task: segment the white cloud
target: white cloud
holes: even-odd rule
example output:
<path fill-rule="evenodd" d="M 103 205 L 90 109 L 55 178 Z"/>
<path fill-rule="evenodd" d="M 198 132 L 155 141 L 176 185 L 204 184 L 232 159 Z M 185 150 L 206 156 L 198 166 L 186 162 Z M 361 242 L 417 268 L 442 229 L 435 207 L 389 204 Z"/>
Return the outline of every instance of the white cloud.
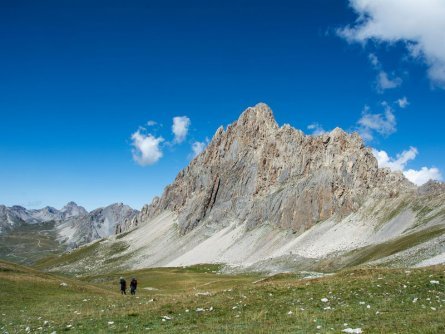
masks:
<path fill-rule="evenodd" d="M 384 71 L 380 61 L 375 54 L 371 53 L 368 58 L 373 67 L 378 73 L 377 75 L 376 86 L 378 92 L 383 92 L 388 89 L 398 88 L 402 83 L 402 79 L 393 75 L 392 79 L 388 74 L 388 73 Z"/>
<path fill-rule="evenodd" d="M 378 162 L 379 167 L 384 168 L 382 167 L 387 167 L 394 171 L 403 171 L 410 160 L 414 160 L 418 153 L 418 150 L 414 147 L 410 147 L 410 149 L 396 155 L 396 159 L 391 158 L 384 150 L 380 151 L 373 149 L 373 153 L 376 158 Z"/>
<path fill-rule="evenodd" d="M 409 102 L 406 97 L 404 97 L 399 99 L 395 102 L 399 105 L 399 107 L 403 109 L 407 107 L 409 104 Z"/>
<path fill-rule="evenodd" d="M 358 15 L 355 23 L 337 31 L 339 35 L 351 42 L 365 43 L 370 40 L 380 43 L 391 43 L 402 42 L 406 44 L 406 49 L 413 58 L 420 59 L 428 65 L 428 76 L 433 83 L 445 89 L 445 1 L 441 0 L 349 0 L 351 6 Z"/>
<path fill-rule="evenodd" d="M 312 131 L 312 135 L 320 135 L 326 133 L 326 132 L 323 128 L 319 123 L 313 123 L 309 125 L 308 124 L 307 128 Z"/>
<path fill-rule="evenodd" d="M 178 116 L 173 118 L 172 132 L 174 133 L 174 138 L 173 142 L 178 144 L 183 142 L 187 136 L 189 127 L 191 123 L 190 119 L 186 116 Z"/>
<path fill-rule="evenodd" d="M 381 64 L 378 58 L 375 54 L 371 53 L 370 55 L 369 53 L 369 57 L 368 55 L 369 60 L 375 69 L 379 69 L 381 68 Z"/>
<path fill-rule="evenodd" d="M 419 186 L 429 181 L 430 179 L 435 180 L 442 180 L 442 176 L 439 170 L 434 167 L 430 168 L 426 167 L 423 167 L 419 170 L 410 169 L 406 169 L 408 162 L 415 159 L 419 151 L 414 147 L 410 147 L 410 149 L 396 155 L 396 159 L 391 157 L 383 150 L 379 151 L 374 148 L 372 151 L 378 162 L 378 166 L 382 168 L 386 167 L 391 169 L 393 171 L 401 171 L 405 176 L 408 180 Z"/>
<path fill-rule="evenodd" d="M 160 145 L 164 140 L 162 137 L 155 137 L 150 134 L 146 135 L 142 133 L 140 129 L 131 135 L 133 149 L 132 151 L 133 159 L 139 164 L 143 166 L 150 165 L 156 163 L 163 155 Z"/>
<path fill-rule="evenodd" d="M 207 141 L 203 142 L 196 141 L 192 143 L 192 149 L 193 155 L 192 153 L 192 158 L 194 158 L 204 151 L 208 143 L 208 139 Z"/>
<path fill-rule="evenodd" d="M 402 83 L 401 79 L 397 77 L 390 78 L 386 72 L 382 70 L 378 72 L 377 81 L 377 88 L 379 92 L 383 92 L 384 90 L 391 89 L 399 87 Z"/>
<path fill-rule="evenodd" d="M 374 137 L 374 133 L 376 132 L 381 135 L 386 136 L 390 135 L 396 131 L 396 119 L 393 111 L 391 107 L 385 102 L 381 104 L 384 106 L 384 112 L 380 113 L 374 114 L 370 112 L 370 108 L 366 105 L 362 113 L 362 117 L 358 121 L 359 126 L 358 131 L 363 138 L 368 141 L 372 140 Z"/>
<path fill-rule="evenodd" d="M 148 127 L 149 126 L 152 126 L 157 125 L 157 122 L 152 120 L 150 120 L 146 123 Z"/>
<path fill-rule="evenodd" d="M 430 180 L 442 180 L 442 176 L 440 172 L 437 168 L 433 167 L 433 168 L 422 167 L 420 170 L 416 170 L 410 169 L 404 172 L 404 174 L 410 181 L 419 186 L 424 184 Z"/>

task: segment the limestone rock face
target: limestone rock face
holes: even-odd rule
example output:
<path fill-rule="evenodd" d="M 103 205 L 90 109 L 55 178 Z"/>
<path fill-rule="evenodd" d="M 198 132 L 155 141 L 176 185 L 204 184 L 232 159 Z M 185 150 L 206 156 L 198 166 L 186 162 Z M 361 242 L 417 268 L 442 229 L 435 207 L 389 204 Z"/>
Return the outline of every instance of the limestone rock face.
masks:
<path fill-rule="evenodd" d="M 436 195 L 445 194 L 445 183 L 443 182 L 431 180 L 426 183 L 418 188 L 418 193 L 422 195 Z"/>
<path fill-rule="evenodd" d="M 116 232 L 122 232 L 154 217 L 166 210 L 170 210 L 178 214 L 180 233 L 185 234 L 201 224 L 206 223 L 225 225 L 233 221 L 246 224 L 249 230 L 261 224 L 269 224 L 301 233 L 318 222 L 333 217 L 341 218 L 357 210 L 368 196 L 393 197 L 404 191 L 415 191 L 416 187 L 404 178 L 401 173 L 393 173 L 386 169 L 379 169 L 375 158 L 370 149 L 366 147 L 358 134 L 349 134 L 338 128 L 326 134 L 315 136 L 308 135 L 288 125 L 278 126 L 269 107 L 261 103 L 244 111 L 238 120 L 225 129 L 220 127 L 205 150 L 178 174 L 174 182 L 165 189 L 161 197 L 155 198 L 151 204 L 144 206 L 140 214 L 117 227 Z"/>
<path fill-rule="evenodd" d="M 132 218 L 140 212 L 122 203 L 114 203 L 114 204 L 101 208 L 96 209 L 84 215 L 75 215 L 59 223 L 56 228 L 59 235 L 59 241 L 72 248 L 88 243 L 94 240 L 110 236 L 114 234 L 116 229 L 116 225 Z"/>

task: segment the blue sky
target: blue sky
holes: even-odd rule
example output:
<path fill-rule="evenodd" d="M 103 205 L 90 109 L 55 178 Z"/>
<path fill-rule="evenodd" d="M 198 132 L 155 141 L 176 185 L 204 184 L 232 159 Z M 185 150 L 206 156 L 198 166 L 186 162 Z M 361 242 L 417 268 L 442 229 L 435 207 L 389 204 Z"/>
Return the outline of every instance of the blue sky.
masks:
<path fill-rule="evenodd" d="M 445 140 L 443 134 L 445 100 L 445 35 L 443 3 L 431 0 L 405 3 L 399 0 L 303 1 L 159 1 L 2 1 L 0 5 L 0 203 L 8 205 L 19 204 L 31 208 L 49 205 L 59 208 L 72 199 L 89 210 L 121 201 L 138 209 L 163 190 L 188 163 L 193 155 L 192 146 L 204 145 L 220 125 L 230 124 L 246 108 L 260 102 L 269 103 L 279 124 L 287 123 L 308 133 L 326 131 L 338 126 L 350 131 L 359 131 L 373 148 L 382 165 L 404 171 L 414 180 L 427 176 L 438 178 L 445 172 Z M 174 116 L 176 120 L 176 137 L 172 130 Z"/>

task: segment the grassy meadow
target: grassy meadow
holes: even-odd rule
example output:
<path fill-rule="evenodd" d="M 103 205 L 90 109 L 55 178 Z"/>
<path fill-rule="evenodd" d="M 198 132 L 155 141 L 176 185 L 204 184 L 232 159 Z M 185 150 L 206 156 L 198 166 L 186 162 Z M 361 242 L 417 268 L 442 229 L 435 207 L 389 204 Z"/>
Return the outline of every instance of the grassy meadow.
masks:
<path fill-rule="evenodd" d="M 341 333 L 345 330 L 361 328 L 364 333 L 445 333 L 445 266 L 409 270 L 367 269 L 346 270 L 330 276 L 303 279 L 298 274 L 281 274 L 270 277 L 248 274 L 231 276 L 220 274 L 218 265 L 203 265 L 184 268 L 163 268 L 85 277 L 78 279 L 50 274 L 8 262 L 0 262 L 0 333 L 60 333 L 64 332 L 81 333 Z M 137 296 L 119 294 L 118 278 L 122 275 L 129 281 L 133 275 L 139 280 Z"/>
<path fill-rule="evenodd" d="M 23 224 L 14 228 L 13 230 L 7 233 L 0 233 L 0 259 L 28 265 L 32 264 L 39 260 L 49 256 L 59 254 L 65 250 L 57 240 L 57 233 L 54 229 L 55 222 L 44 222 L 46 223 L 30 224 Z"/>

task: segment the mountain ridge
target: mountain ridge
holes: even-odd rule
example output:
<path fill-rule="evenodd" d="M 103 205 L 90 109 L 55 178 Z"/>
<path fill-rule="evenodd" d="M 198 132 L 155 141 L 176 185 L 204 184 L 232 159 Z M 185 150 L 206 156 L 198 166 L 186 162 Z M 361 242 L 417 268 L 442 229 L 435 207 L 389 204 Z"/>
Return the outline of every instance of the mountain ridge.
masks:
<path fill-rule="evenodd" d="M 46 206 L 40 209 L 27 209 L 24 207 L 19 205 L 15 205 L 8 207 L 4 205 L 0 205 L 0 226 L 6 227 L 6 222 L 8 221 L 13 224 L 25 223 L 28 224 L 33 224 L 51 221 L 58 221 L 67 219 L 71 217 L 85 215 L 89 212 L 83 207 L 78 205 L 74 202 L 70 201 L 59 210 L 50 206 Z"/>
<path fill-rule="evenodd" d="M 357 133 L 349 134 L 338 128 L 320 135 L 307 135 L 289 125 L 278 126 L 269 107 L 263 103 L 245 110 L 238 120 L 226 127 L 219 127 L 206 149 L 189 163 L 152 203 L 144 206 L 139 214 L 116 227 L 117 236 L 108 238 L 111 242 L 95 244 L 95 252 L 78 263 L 66 264 L 58 269 L 82 273 L 82 262 L 97 261 L 96 271 L 106 271 L 107 265 L 115 259 L 129 256 L 129 261 L 118 265 L 128 269 L 163 266 L 179 266 L 203 263 L 222 263 L 252 270 L 332 270 L 371 261 L 378 263 L 396 263 L 410 266 L 437 260 L 445 250 L 445 200 L 443 183 L 432 182 L 424 187 L 418 187 L 406 179 L 402 173 L 378 167 L 377 160 Z M 125 249 L 109 255 L 113 247 Z M 379 252 L 380 248 L 391 249 L 391 253 Z"/>
<path fill-rule="evenodd" d="M 373 189 L 378 191 L 380 196 L 395 196 L 398 191 L 414 191 L 415 187 L 400 173 L 378 168 L 376 160 L 370 149 L 366 147 L 357 133 L 348 134 L 339 128 L 318 136 L 307 135 L 287 124 L 279 127 L 274 118 L 271 110 L 265 103 L 260 103 L 253 107 L 246 109 L 236 121 L 228 126 L 226 130 L 222 127 L 218 129 L 206 149 L 181 171 L 171 185 L 167 186 L 161 197 L 155 197 L 151 204 L 143 207 L 140 214 L 117 228 L 117 232 L 122 232 L 152 218 L 167 209 L 178 214 L 181 233 L 185 234 L 197 226 L 203 220 L 210 217 L 215 220 L 224 221 L 228 219 L 227 214 L 231 215 L 230 219 L 247 220 L 248 227 L 255 227 L 261 219 L 271 221 L 284 228 L 290 228 L 302 232 L 319 221 L 325 220 L 336 214 L 340 218 L 356 210 Z M 267 211 L 255 216 L 264 206 Z M 276 193 L 285 188 L 285 193 L 281 195 Z M 289 197 L 297 200 L 288 202 Z M 243 179 L 241 183 L 237 182 L 237 178 Z M 233 203 L 234 198 L 241 204 Z M 300 210 L 294 212 L 295 206 Z"/>
<path fill-rule="evenodd" d="M 27 263 L 32 263 L 46 255 L 59 253 L 114 234 L 116 225 L 126 219 L 133 217 L 139 212 L 121 203 L 115 203 L 89 212 L 84 208 L 71 201 L 59 210 L 48 206 L 41 209 L 28 209 L 17 205 L 9 207 L 0 204 L 0 258 Z"/>

